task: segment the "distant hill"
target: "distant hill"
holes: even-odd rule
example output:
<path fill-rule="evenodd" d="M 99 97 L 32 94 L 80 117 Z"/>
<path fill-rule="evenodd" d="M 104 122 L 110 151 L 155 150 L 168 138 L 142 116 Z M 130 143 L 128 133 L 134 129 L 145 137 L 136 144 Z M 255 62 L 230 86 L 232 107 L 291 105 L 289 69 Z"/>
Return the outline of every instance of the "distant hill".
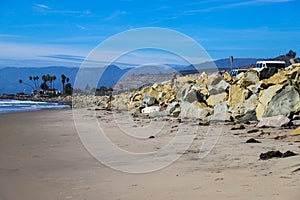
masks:
<path fill-rule="evenodd" d="M 55 88 L 62 91 L 61 75 L 63 74 L 67 76 L 70 80 L 70 82 L 73 86 L 77 74 L 79 69 L 77 68 L 62 67 L 58 67 L 52 66 L 54 67 L 47 67 L 35 68 L 37 67 L 29 68 L 20 68 L 12 67 L 0 68 L 0 94 L 6 94 L 22 92 L 30 93 L 33 89 L 25 84 L 19 84 L 19 79 L 23 79 L 23 82 L 27 83 L 33 86 L 33 83 L 29 80 L 29 76 L 40 76 L 39 82 L 39 86 L 42 82 L 42 78 L 41 80 L 42 75 L 48 74 L 52 76 L 54 75 L 58 78 L 54 83 Z M 103 73 L 99 81 L 98 86 L 104 86 L 109 87 L 116 83 L 129 69 L 121 69 L 114 65 L 110 65 L 112 66 L 107 67 Z M 85 76 L 86 79 L 98 78 L 101 71 L 101 69 L 90 68 L 86 70 L 88 76 Z M 85 85 L 81 87 L 84 89 Z"/>
<path fill-rule="evenodd" d="M 98 80 L 100 74 L 103 72 L 98 84 L 97 87 L 104 86 L 108 87 L 112 86 L 117 83 L 120 79 L 125 78 L 132 75 L 147 74 L 169 74 L 175 71 L 183 72 L 186 71 L 196 71 L 196 69 L 204 69 L 213 67 L 214 63 L 219 69 L 228 68 L 230 67 L 229 59 L 221 59 L 214 62 L 208 62 L 195 65 L 183 66 L 185 65 L 147 65 L 137 68 L 128 68 L 122 69 L 115 65 L 111 65 L 103 69 L 90 68 L 86 69 L 84 79 L 94 80 Z M 24 82 L 31 83 L 29 80 L 29 76 L 40 76 L 39 84 L 43 83 L 42 82 L 41 77 L 45 74 L 55 75 L 57 79 L 54 83 L 55 88 L 62 91 L 61 76 L 63 74 L 70 78 L 70 82 L 73 86 L 77 74 L 79 69 L 78 68 L 62 67 L 52 66 L 50 67 L 43 67 L 39 68 L 33 67 L 22 68 L 10 67 L 0 68 L 0 94 L 11 93 L 24 92 L 24 88 L 26 93 L 30 93 L 32 89 L 24 84 L 19 84 L 19 79 L 22 79 Z M 233 67 L 243 66 L 255 63 L 259 59 L 251 58 L 236 58 L 233 63 Z M 77 79 L 79 87 L 84 90 L 86 82 L 82 82 L 80 85 L 80 80 Z"/>

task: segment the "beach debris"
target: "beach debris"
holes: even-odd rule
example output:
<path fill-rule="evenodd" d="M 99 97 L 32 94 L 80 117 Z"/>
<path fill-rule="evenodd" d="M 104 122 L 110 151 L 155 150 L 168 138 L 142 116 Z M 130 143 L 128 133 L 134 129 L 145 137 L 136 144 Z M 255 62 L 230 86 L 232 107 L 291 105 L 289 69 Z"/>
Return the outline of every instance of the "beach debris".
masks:
<path fill-rule="evenodd" d="M 261 143 L 261 142 L 253 138 L 249 139 L 245 142 L 248 143 Z"/>
<path fill-rule="evenodd" d="M 201 121 L 197 124 L 199 124 L 199 126 L 209 126 L 210 125 L 209 121 L 204 121 L 206 122 Z"/>
<path fill-rule="evenodd" d="M 267 160 L 273 158 L 283 158 L 293 156 L 299 155 L 291 151 L 286 151 L 285 153 L 281 153 L 281 152 L 277 150 L 278 151 L 269 151 L 265 153 L 261 153 L 260 155 L 260 159 L 263 160 Z"/>
<path fill-rule="evenodd" d="M 282 157 L 285 158 L 285 157 L 289 157 L 299 155 L 291 151 L 285 151 L 287 152 L 283 153 Z"/>
<path fill-rule="evenodd" d="M 252 130 L 248 130 L 247 133 L 255 133 L 261 131 L 258 129 L 250 129 Z"/>
<path fill-rule="evenodd" d="M 245 126 L 244 125 L 240 125 L 238 126 L 232 127 L 231 130 L 241 130 L 245 129 Z"/>
<path fill-rule="evenodd" d="M 263 160 L 267 160 L 273 158 L 280 158 L 282 157 L 282 153 L 279 151 L 269 151 L 265 153 L 261 153 L 260 155 L 260 159 Z"/>
<path fill-rule="evenodd" d="M 278 140 L 279 140 L 287 138 L 287 136 L 285 135 L 281 135 L 283 136 L 277 136 L 273 139 Z"/>
<path fill-rule="evenodd" d="M 152 139 L 156 138 L 154 137 L 156 136 L 152 136 L 152 135 L 147 138 Z"/>
<path fill-rule="evenodd" d="M 258 124 L 257 123 L 257 127 L 281 127 L 287 125 L 290 121 L 291 120 L 287 117 L 283 115 L 277 115 L 279 116 L 268 117 L 262 118 Z"/>
<path fill-rule="evenodd" d="M 300 168 L 296 169 L 291 172 L 295 173 L 293 172 L 299 172 L 300 170 Z"/>

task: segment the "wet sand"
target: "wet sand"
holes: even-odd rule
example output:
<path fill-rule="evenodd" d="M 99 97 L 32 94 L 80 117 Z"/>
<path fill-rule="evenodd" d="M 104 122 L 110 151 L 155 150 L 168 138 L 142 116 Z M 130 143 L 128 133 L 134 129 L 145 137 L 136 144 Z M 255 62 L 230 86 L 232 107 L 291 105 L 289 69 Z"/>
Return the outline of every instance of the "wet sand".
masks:
<path fill-rule="evenodd" d="M 105 166 L 91 156 L 81 143 L 74 124 L 71 110 L 57 110 L 53 111 L 42 111 L 22 113 L 13 113 L 0 115 L 0 200 L 25 199 L 23 200 L 84 199 L 90 200 L 99 199 L 201 199 L 300 199 L 300 171 L 292 172 L 300 168 L 300 156 L 263 160 L 259 160 L 259 154 L 270 150 L 291 151 L 300 154 L 300 136 L 289 136 L 290 129 L 260 129 L 256 132 L 247 133 L 247 131 L 257 129 L 251 125 L 246 125 L 244 130 L 230 130 L 234 125 L 226 125 L 216 124 L 211 126 L 222 127 L 222 133 L 213 149 L 205 158 L 199 159 L 199 149 L 204 139 L 207 126 L 199 126 L 197 121 L 185 122 L 191 126 L 197 127 L 196 139 L 187 151 L 178 153 L 182 155 L 178 160 L 169 166 L 160 170 L 148 173 L 132 174 L 118 171 Z M 152 139 L 136 139 L 122 134 L 121 130 L 114 124 L 114 115 L 106 111 L 97 111 L 96 115 L 102 128 L 110 133 L 108 137 L 119 147 L 134 152 L 146 152 L 156 150 L 172 139 L 180 125 L 178 121 L 165 119 L 166 125 L 162 132 L 158 134 Z M 124 127 L 132 128 L 149 125 L 149 119 L 135 119 L 134 123 L 125 123 Z M 261 142 L 256 144 L 246 144 L 245 141 L 251 138 L 255 138 Z M 142 133 L 147 136 L 153 135 L 151 129 Z M 91 111 L 91 115 L 85 115 L 84 118 L 94 118 L 95 113 Z M 122 118 L 127 117 L 123 112 L 117 115 Z M 153 124 L 160 124 L 162 119 L 157 119 Z M 274 140 L 275 136 L 287 136 Z"/>

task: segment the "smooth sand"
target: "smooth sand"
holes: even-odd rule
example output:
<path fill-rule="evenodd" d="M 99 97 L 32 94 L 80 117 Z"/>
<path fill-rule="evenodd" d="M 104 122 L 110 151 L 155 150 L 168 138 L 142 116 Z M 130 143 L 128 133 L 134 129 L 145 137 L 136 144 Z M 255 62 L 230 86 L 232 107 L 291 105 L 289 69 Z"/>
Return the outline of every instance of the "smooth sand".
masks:
<path fill-rule="evenodd" d="M 292 130 L 282 129 L 267 129 L 254 133 L 245 133 L 249 130 L 255 129 L 252 125 L 246 125 L 246 130 L 230 130 L 230 125 L 224 126 L 218 142 L 209 155 L 202 159 L 198 159 L 199 147 L 203 139 L 202 133 L 208 127 L 200 127 L 197 138 L 188 151 L 182 153 L 182 157 L 170 166 L 155 172 L 138 174 L 131 174 L 114 170 L 105 166 L 92 157 L 83 146 L 76 131 L 71 110 L 58 110 L 21 113 L 13 113 L 0 115 L 0 200 L 24 200 L 85 199 L 90 200 L 99 199 L 103 200 L 122 199 L 249 199 L 300 199 L 300 171 L 292 172 L 300 167 L 300 156 L 268 160 L 264 161 L 259 160 L 260 153 L 272 150 L 279 150 L 283 152 L 289 150 L 300 153 L 300 136 L 291 136 L 278 140 L 273 140 L 276 135 L 287 135 Z M 109 137 L 116 145 L 129 151 L 144 152 L 158 149 L 172 138 L 177 130 L 179 123 L 174 120 L 166 121 L 166 128 L 153 139 L 145 139 L 134 141 L 134 138 L 122 135 L 120 130 L 114 124 L 112 115 L 105 111 L 98 111 L 100 125 L 110 132 Z M 146 126 L 150 121 L 146 119 L 139 119 L 134 126 L 130 122 L 127 126 L 135 127 Z M 246 140 L 253 137 L 262 142 L 258 144 L 245 144 Z M 152 123 L 161 123 L 159 119 Z M 146 134 L 152 135 L 150 129 Z M 84 117 L 92 118 L 92 114 Z M 191 126 L 198 125 L 192 122 Z"/>

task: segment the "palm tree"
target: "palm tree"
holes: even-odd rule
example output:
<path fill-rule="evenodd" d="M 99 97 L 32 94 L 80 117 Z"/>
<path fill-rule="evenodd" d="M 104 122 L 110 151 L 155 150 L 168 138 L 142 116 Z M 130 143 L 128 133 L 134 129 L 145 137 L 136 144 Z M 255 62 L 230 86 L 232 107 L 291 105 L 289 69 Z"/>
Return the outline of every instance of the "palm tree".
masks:
<path fill-rule="evenodd" d="M 56 75 L 52 76 L 53 83 L 52 87 L 55 91 L 54 84 L 55 79 L 56 81 L 56 76 L 54 76 Z"/>
<path fill-rule="evenodd" d="M 63 80 L 61 80 L 63 87 L 63 94 L 65 90 L 65 88 L 66 76 L 63 74 L 62 73 L 61 78 Z"/>

